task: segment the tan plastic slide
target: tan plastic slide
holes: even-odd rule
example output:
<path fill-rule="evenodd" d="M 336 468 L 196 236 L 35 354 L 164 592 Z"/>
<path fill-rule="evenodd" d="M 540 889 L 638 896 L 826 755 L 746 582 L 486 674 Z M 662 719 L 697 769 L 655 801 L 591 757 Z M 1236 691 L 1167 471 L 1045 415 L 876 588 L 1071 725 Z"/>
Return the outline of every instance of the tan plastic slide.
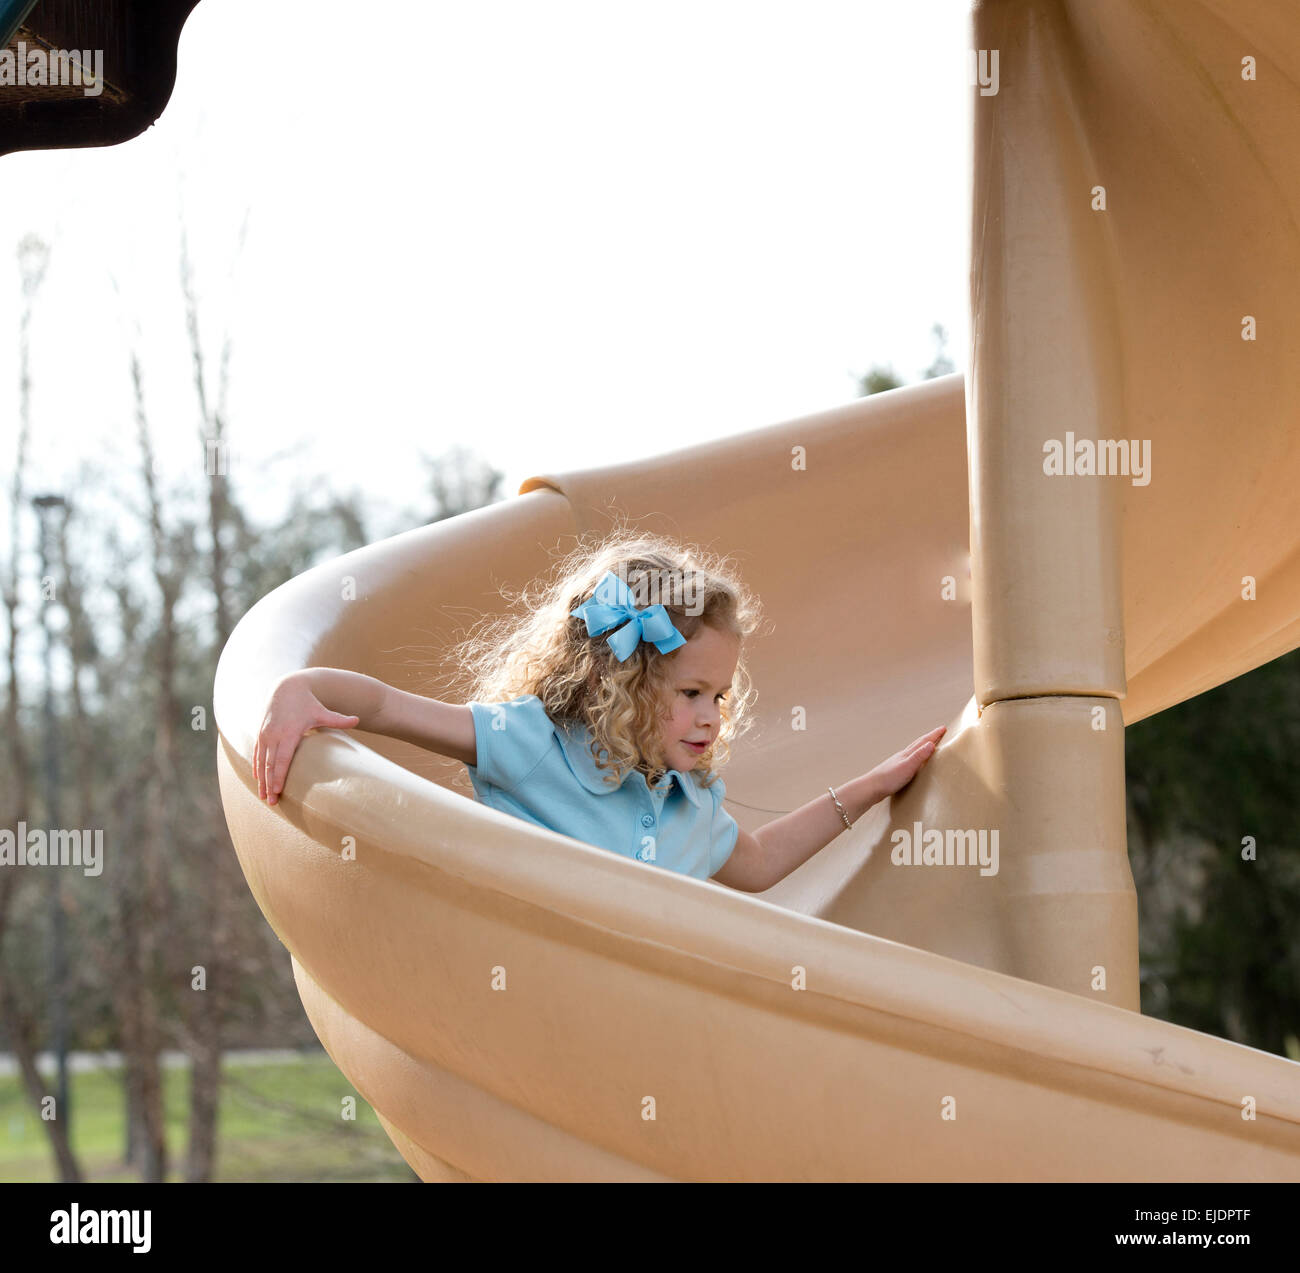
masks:
<path fill-rule="evenodd" d="M 258 904 L 291 954 L 302 1001 L 321 1040 L 423 1180 L 1300 1180 L 1300 1064 L 1139 1014 L 1136 899 L 1125 843 L 1123 727 L 1300 646 L 1300 303 L 1298 19 L 1285 3 L 1024 3 L 978 6 L 972 46 L 998 52 L 999 90 L 974 99 L 971 371 L 634 464 L 531 478 L 513 499 L 376 544 L 309 571 L 265 597 L 242 620 L 221 657 L 215 693 L 221 791 L 236 851 Z M 615 515 L 734 555 L 772 623 L 750 651 L 758 720 L 725 771 L 730 812 L 749 831 L 855 776 L 940 722 L 949 732 L 918 778 L 768 892 L 755 896 L 638 863 L 475 804 L 463 766 L 404 743 L 347 730 L 305 737 L 276 807 L 258 801 L 250 757 L 272 684 L 301 666 L 347 667 L 412 690 L 465 625 L 550 564 L 549 552 Z M 936 831 L 947 847 L 983 843 L 985 866 L 894 861 Z"/>

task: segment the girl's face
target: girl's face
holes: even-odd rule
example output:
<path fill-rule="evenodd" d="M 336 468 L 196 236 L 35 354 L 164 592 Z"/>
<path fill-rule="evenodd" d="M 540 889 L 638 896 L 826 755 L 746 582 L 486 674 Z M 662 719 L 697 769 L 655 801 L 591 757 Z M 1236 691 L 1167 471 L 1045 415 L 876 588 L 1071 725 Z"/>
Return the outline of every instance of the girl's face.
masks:
<path fill-rule="evenodd" d="M 705 624 L 671 656 L 667 695 L 667 714 L 661 719 L 661 740 L 668 767 L 687 773 L 695 767 L 717 739 L 720 726 L 720 704 L 730 689 L 740 650 L 739 638 L 728 632 L 722 632 Z"/>

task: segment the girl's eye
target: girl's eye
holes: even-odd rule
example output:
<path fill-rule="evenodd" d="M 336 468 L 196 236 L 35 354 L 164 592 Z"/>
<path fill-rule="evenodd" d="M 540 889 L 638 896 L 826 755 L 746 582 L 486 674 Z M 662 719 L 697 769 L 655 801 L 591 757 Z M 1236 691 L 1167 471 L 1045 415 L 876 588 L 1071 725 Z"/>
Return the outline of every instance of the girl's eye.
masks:
<path fill-rule="evenodd" d="M 697 696 L 700 691 L 693 689 L 688 689 L 683 691 L 687 696 Z M 721 692 L 714 697 L 717 699 L 725 701 L 726 694 Z"/>

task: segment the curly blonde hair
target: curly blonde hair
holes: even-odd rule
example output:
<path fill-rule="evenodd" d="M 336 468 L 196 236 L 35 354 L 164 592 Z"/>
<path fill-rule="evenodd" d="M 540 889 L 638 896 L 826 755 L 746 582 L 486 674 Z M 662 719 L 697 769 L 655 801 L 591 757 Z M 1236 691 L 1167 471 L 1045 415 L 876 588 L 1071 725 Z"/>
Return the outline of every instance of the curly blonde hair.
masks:
<path fill-rule="evenodd" d="M 658 785 L 668 768 L 659 733 L 675 651 L 662 655 L 652 643 L 641 640 L 627 659 L 620 662 L 607 643 L 608 633 L 590 637 L 584 619 L 569 614 L 589 598 L 608 570 L 632 587 L 638 608 L 645 604 L 640 582 L 656 578 L 672 582 L 648 600 L 663 604 L 674 626 L 688 641 L 705 625 L 738 638 L 741 644 L 731 689 L 722 703 L 719 733 L 693 769 L 707 789 L 729 757 L 731 743 L 750 727 L 750 711 L 755 693 L 746 668 L 744 640 L 758 628 L 761 606 L 739 579 L 727 559 L 661 535 L 618 531 L 584 541 L 560 558 L 548 574 L 533 581 L 512 597 L 501 589 L 512 609 L 505 616 L 487 616 L 447 652 L 456 662 L 461 701 L 496 703 L 535 694 L 552 720 L 585 724 L 592 732 L 591 752 L 597 766 L 611 770 L 605 781 L 618 785 L 628 771 L 641 770 L 650 785 Z"/>

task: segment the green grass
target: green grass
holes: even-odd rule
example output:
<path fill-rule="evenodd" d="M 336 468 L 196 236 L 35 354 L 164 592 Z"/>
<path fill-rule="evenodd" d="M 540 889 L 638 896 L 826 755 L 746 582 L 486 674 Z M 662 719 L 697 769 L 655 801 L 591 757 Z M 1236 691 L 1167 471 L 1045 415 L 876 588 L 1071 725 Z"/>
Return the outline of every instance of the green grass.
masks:
<path fill-rule="evenodd" d="M 388 1139 L 368 1105 L 324 1054 L 278 1064 L 224 1066 L 219 1108 L 216 1169 L 213 1178 L 218 1181 L 335 1181 L 412 1182 L 417 1179 Z M 125 1141 L 123 1076 L 120 1069 L 71 1074 L 69 1078 L 73 1149 L 87 1181 L 135 1181 L 139 1176 L 122 1162 Z M 23 1091 L 19 1076 L 0 1078 L 0 1182 L 54 1182 L 58 1176 L 45 1128 Z M 187 1141 L 189 1069 L 177 1068 L 163 1071 L 169 1182 L 182 1180 Z M 355 1097 L 355 1122 L 342 1119 L 343 1097 Z"/>

